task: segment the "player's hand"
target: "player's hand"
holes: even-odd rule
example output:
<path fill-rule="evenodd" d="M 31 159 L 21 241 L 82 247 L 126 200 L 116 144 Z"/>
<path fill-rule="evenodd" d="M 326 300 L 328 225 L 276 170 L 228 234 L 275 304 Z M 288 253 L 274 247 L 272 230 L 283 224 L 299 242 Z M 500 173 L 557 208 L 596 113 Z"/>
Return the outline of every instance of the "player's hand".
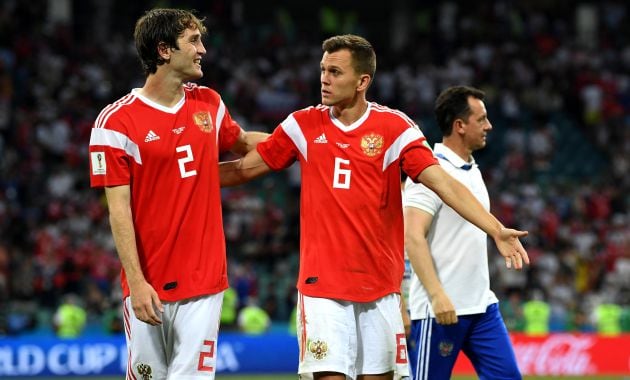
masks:
<path fill-rule="evenodd" d="M 132 289 L 130 286 L 130 294 L 132 307 L 136 317 L 140 320 L 154 326 L 162 323 L 160 316 L 163 311 L 163 306 L 158 297 L 157 293 L 149 283 L 144 282 L 134 286 Z"/>
<path fill-rule="evenodd" d="M 458 322 L 457 315 L 454 306 L 451 301 L 447 294 L 442 290 L 431 297 L 431 302 L 434 313 L 438 324 L 447 325 L 454 324 Z"/>
<path fill-rule="evenodd" d="M 529 265 L 529 258 L 527 253 L 520 241 L 519 238 L 527 235 L 528 231 L 520 231 L 506 228 L 502 228 L 498 237 L 495 238 L 495 242 L 500 253 L 505 259 L 506 265 L 507 268 L 522 269 L 524 263 Z"/>

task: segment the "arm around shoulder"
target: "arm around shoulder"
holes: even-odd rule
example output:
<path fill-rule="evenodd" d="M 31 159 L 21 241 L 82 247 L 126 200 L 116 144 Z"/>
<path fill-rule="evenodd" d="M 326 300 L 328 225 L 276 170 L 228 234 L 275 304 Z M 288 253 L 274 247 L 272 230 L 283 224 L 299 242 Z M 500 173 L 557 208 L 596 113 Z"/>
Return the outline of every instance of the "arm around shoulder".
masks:
<path fill-rule="evenodd" d="M 237 160 L 221 162 L 219 164 L 220 187 L 225 187 L 234 186 L 242 184 L 256 178 L 269 172 L 271 169 L 262 158 L 260 154 L 256 149 L 252 149 L 243 157 Z"/>
<path fill-rule="evenodd" d="M 241 156 L 245 156 L 249 152 L 255 149 L 258 143 L 265 140 L 270 134 L 264 132 L 252 131 L 247 131 L 241 130 L 239 136 L 234 144 L 231 149 L 232 152 L 237 154 Z"/>

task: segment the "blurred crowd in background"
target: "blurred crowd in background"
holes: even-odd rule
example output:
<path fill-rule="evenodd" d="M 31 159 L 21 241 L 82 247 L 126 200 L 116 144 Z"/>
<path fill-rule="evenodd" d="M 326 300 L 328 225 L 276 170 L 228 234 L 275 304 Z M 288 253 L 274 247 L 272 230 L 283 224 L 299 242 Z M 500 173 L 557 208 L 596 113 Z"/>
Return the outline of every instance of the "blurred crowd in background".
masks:
<path fill-rule="evenodd" d="M 191 1 L 4 0 L 0 4 L 0 337 L 53 329 L 56 311 L 66 301 L 76 302 L 85 312 L 86 323 L 108 333 L 120 332 L 119 262 L 111 236 L 103 191 L 89 188 L 87 149 L 92 124 L 100 109 L 144 82 L 133 44 L 133 22 L 147 9 L 157 6 L 196 9 L 210 30 L 205 39 L 204 78 L 198 82 L 216 89 L 244 129 L 270 131 L 293 110 L 319 103 L 319 66 L 322 39 L 334 34 L 353 33 L 365 36 L 376 48 L 378 68 L 369 99 L 404 111 L 416 121 L 432 144 L 441 139 L 431 109 L 436 95 L 448 85 L 465 84 L 483 88 L 492 126 L 487 148 L 475 155 L 489 188 L 493 211 L 505 225 L 530 231 L 524 241 L 532 262 L 523 272 L 507 271 L 498 252 L 490 251 L 492 288 L 498 295 L 507 325 L 515 332 L 524 329 L 527 302 L 538 299 L 547 305 L 550 331 L 597 331 L 598 305 L 615 305 L 622 330 L 630 331 L 630 7 L 623 1 L 568 1 L 416 2 L 409 0 L 362 2 L 281 1 L 267 2 L 217 0 Z M 293 167 L 243 186 L 223 190 L 223 208 L 234 316 L 224 322 L 228 328 L 241 308 L 256 304 L 264 310 L 274 324 L 288 323 L 295 304 L 299 237 L 299 168 Z"/>

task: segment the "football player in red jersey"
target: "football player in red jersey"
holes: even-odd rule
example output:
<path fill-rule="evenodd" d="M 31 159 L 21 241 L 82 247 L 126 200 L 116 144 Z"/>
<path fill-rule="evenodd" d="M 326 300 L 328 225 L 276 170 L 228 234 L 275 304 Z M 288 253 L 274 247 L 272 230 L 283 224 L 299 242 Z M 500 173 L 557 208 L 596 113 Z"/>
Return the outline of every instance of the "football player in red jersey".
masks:
<path fill-rule="evenodd" d="M 408 376 L 406 341 L 400 308 L 400 287 L 404 269 L 403 213 L 400 186 L 401 169 L 415 181 L 424 183 L 459 213 L 493 237 L 508 267 L 521 268 L 528 257 L 518 238 L 527 233 L 505 228 L 492 214 L 488 213 L 469 191 L 441 168 L 416 123 L 402 112 L 367 100 L 366 92 L 374 77 L 376 66 L 375 52 L 368 41 L 357 35 L 333 36 L 323 42 L 323 56 L 320 64 L 321 104 L 294 112 L 278 126 L 270 137 L 240 160 L 222 163 L 220 167 L 221 184 L 227 186 L 239 184 L 273 170 L 281 170 L 299 160 L 302 178 L 300 265 L 298 283 L 299 294 L 297 319 L 300 350 L 299 374 L 317 379 L 392 379 L 395 371 L 399 376 Z"/>
<path fill-rule="evenodd" d="M 201 20 L 189 11 L 173 9 L 155 9 L 147 12 L 137 21 L 134 34 L 137 49 L 146 77 L 144 85 L 104 108 L 95 121 L 89 144 L 91 186 L 104 187 L 109 207 L 111 229 L 122 266 L 121 280 L 124 296 L 124 321 L 129 353 L 127 379 L 214 379 L 218 330 L 223 291 L 228 287 L 218 170 L 219 153 L 229 150 L 242 155 L 253 149 L 267 134 L 244 131 L 232 118 L 219 94 L 212 89 L 187 82 L 203 77 L 201 62 L 206 51 L 201 38 L 206 30 Z"/>

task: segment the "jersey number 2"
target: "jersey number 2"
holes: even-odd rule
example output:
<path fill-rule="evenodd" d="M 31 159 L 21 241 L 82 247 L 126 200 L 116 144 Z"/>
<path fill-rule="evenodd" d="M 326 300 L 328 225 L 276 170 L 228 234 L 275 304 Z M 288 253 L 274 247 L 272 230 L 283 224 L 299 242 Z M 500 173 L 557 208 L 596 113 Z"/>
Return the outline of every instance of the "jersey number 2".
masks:
<path fill-rule="evenodd" d="M 346 189 L 350 189 L 351 174 L 351 170 L 349 169 L 350 161 L 335 156 L 335 162 L 333 182 L 333 188 Z"/>
<path fill-rule="evenodd" d="M 192 150 L 190 145 L 180 146 L 176 147 L 176 152 L 180 153 L 185 151 L 185 156 L 178 159 L 178 163 L 180 174 L 182 178 L 186 178 L 192 176 L 197 175 L 197 171 L 193 170 L 187 171 L 184 164 L 194 161 Z"/>

